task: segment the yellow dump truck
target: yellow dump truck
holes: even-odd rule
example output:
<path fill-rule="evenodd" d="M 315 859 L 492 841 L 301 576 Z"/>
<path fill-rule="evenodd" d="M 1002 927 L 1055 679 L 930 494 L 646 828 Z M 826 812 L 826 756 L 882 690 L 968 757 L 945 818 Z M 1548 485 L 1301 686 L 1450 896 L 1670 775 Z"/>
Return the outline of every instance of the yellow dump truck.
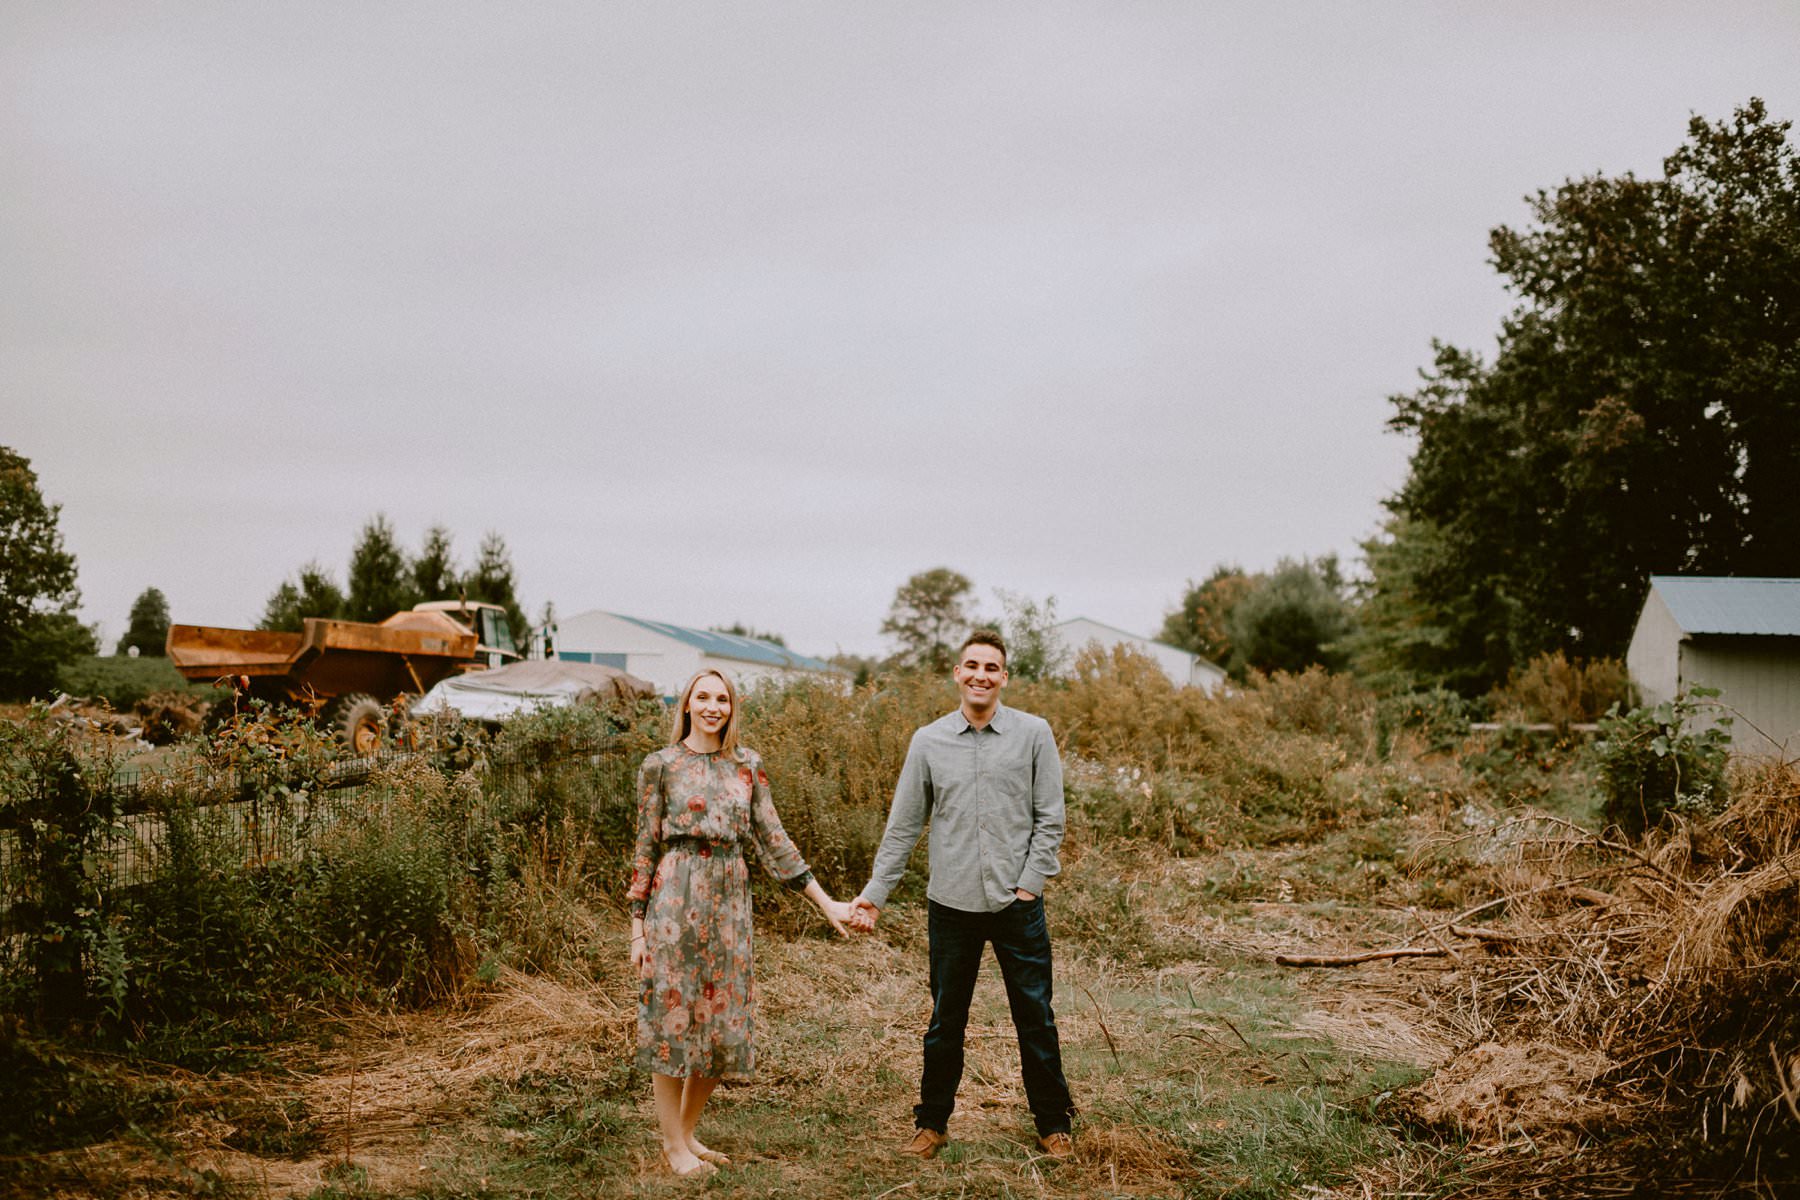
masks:
<path fill-rule="evenodd" d="M 312 706 L 331 729 L 357 754 L 375 753 L 386 738 L 388 705 L 402 695 L 420 695 L 453 674 L 517 659 L 504 610 L 493 604 L 441 600 L 396 614 L 379 623 L 307 618 L 300 633 L 172 624 L 166 644 L 169 661 L 191 682 L 225 681 L 236 690 L 267 701 Z"/>

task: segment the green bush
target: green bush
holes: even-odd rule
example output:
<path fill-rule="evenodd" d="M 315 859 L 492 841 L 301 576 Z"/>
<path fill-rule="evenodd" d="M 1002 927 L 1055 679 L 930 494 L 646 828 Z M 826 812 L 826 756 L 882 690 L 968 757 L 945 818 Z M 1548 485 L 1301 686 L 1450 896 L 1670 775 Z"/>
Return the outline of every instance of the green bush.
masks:
<path fill-rule="evenodd" d="M 116 963 L 113 934 L 106 909 L 106 851 L 118 833 L 119 801 L 110 783 L 114 762 L 104 746 L 80 740 L 75 726 L 56 719 L 42 703 L 32 705 L 21 720 L 0 722 L 0 828 L 12 842 L 1 879 L 9 924 L 20 936 L 0 939 L 4 999 L 14 1011 L 34 1009 L 49 1020 L 77 1020 L 89 1015 L 90 974 Z M 116 977 L 105 990 L 117 993 Z"/>
<path fill-rule="evenodd" d="M 72 696 L 106 701 L 115 711 L 126 712 L 154 693 L 166 691 L 196 692 L 209 699 L 218 694 L 216 689 L 188 684 L 166 657 L 82 656 L 63 663 L 58 673 L 58 688 Z"/>
<path fill-rule="evenodd" d="M 1695 720 L 1709 707 L 1700 702 L 1717 697 L 1717 689 L 1694 687 L 1661 704 L 1622 710 L 1616 702 L 1601 721 L 1595 752 L 1603 798 L 1602 816 L 1629 834 L 1638 835 L 1660 823 L 1670 811 L 1688 810 L 1709 814 L 1722 811 L 1727 801 L 1726 766 L 1730 745 L 1731 717 L 1719 717 L 1706 727 L 1698 727 Z"/>
<path fill-rule="evenodd" d="M 424 994 L 432 983 L 453 977 L 458 965 L 455 942 L 457 918 L 469 919 L 472 896 L 464 892 L 468 876 L 461 851 L 467 845 L 466 824 L 481 810 L 477 785 L 470 775 L 451 780 L 415 760 L 382 772 L 365 787 L 357 805 L 320 834 L 298 904 L 309 926 L 336 960 L 340 972 L 409 998 Z"/>
<path fill-rule="evenodd" d="M 1423 751 L 1441 751 L 1453 749 L 1468 735 L 1473 713 L 1471 703 L 1455 692 L 1442 687 L 1387 697 L 1378 702 L 1375 711 L 1375 741 L 1378 757 L 1386 758 L 1392 753 L 1401 734 L 1411 733 Z"/>

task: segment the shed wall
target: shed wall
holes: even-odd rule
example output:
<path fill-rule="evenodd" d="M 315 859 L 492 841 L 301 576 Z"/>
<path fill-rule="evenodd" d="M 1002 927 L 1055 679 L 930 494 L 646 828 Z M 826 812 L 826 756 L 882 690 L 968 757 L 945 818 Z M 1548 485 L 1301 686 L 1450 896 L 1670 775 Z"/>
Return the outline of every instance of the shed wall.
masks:
<path fill-rule="evenodd" d="M 1700 685 L 1720 689 L 1720 702 L 1736 712 L 1731 738 L 1735 749 L 1748 754 L 1800 754 L 1800 649 L 1791 638 L 1747 637 L 1693 638 L 1681 648 L 1680 686 Z"/>
<path fill-rule="evenodd" d="M 1630 678 L 1637 687 L 1643 704 L 1658 704 L 1671 699 L 1681 686 L 1682 631 L 1666 604 L 1653 588 L 1647 598 L 1627 650 L 1626 663 Z"/>

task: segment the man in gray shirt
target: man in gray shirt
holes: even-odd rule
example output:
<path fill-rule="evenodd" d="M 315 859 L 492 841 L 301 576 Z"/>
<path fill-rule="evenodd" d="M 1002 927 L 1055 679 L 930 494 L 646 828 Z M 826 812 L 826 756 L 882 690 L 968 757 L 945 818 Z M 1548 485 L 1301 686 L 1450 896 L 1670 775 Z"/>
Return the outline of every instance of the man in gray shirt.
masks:
<path fill-rule="evenodd" d="M 1059 1159 L 1072 1155 L 1071 1120 L 1074 1110 L 1064 1075 L 1052 1005 L 1052 959 L 1042 897 L 1046 880 L 1059 872 L 1058 852 L 1065 828 L 1061 764 L 1048 722 L 999 703 L 1007 678 L 1004 641 L 993 631 L 978 630 L 961 647 L 953 674 L 962 697 L 959 709 L 915 731 L 869 882 L 854 903 L 858 928 L 871 929 L 929 820 L 928 932 L 933 1010 L 924 1045 L 920 1103 L 914 1108 L 916 1131 L 905 1152 L 930 1159 L 947 1143 L 947 1126 L 964 1066 L 964 1039 L 971 1000 L 985 947 L 990 943 L 999 962 L 1018 1039 L 1025 1089 L 1043 1151 Z"/>

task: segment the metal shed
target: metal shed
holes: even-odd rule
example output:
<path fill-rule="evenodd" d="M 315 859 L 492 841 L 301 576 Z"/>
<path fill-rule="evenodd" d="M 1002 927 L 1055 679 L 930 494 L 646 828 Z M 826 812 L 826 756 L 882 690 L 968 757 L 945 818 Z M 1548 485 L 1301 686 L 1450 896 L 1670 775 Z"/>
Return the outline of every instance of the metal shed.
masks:
<path fill-rule="evenodd" d="M 1626 655 L 1627 669 L 1646 703 L 1659 703 L 1694 684 L 1720 689 L 1720 702 L 1734 713 L 1733 744 L 1741 753 L 1794 755 L 1800 752 L 1800 579 L 1687 576 L 1650 576 L 1649 591 Z"/>

